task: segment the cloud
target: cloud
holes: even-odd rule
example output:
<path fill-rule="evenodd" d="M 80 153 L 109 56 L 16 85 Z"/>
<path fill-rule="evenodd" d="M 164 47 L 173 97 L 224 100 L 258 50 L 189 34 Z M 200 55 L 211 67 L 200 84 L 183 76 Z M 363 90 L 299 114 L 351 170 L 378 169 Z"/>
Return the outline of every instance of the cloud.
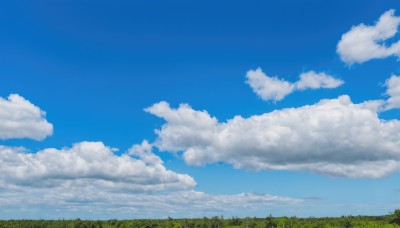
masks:
<path fill-rule="evenodd" d="M 141 143 L 143 144 L 138 144 L 134 145 L 128 150 L 128 154 L 139 158 L 139 159 L 147 164 L 155 165 L 159 165 L 163 164 L 163 162 L 160 157 L 159 157 L 152 152 L 152 148 L 153 146 L 146 140 L 145 140 Z"/>
<path fill-rule="evenodd" d="M 229 215 L 234 215 L 238 213 L 249 216 L 261 210 L 270 210 L 277 207 L 298 205 L 302 204 L 306 200 L 293 198 L 276 196 L 266 194 L 244 193 L 229 195 L 213 195 L 193 190 L 172 192 L 160 194 L 155 194 L 120 192 L 108 192 L 101 188 L 97 188 L 90 185 L 83 189 L 72 186 L 65 188 L 45 189 L 47 188 L 31 189 L 21 188 L 9 190 L 2 193 L 0 201 L 0 210 L 4 212 L 8 211 L 12 213 L 17 212 L 18 218 L 29 218 L 29 212 L 40 211 L 43 216 L 43 211 L 50 210 L 45 219 L 57 219 L 61 216 L 64 218 L 74 218 L 78 217 L 85 218 L 88 216 L 98 219 L 122 218 L 124 219 L 141 218 L 164 218 L 168 216 L 177 217 L 195 217 Z M 12 218 L 16 217 L 15 213 Z"/>
<path fill-rule="evenodd" d="M 246 193 L 230 195 L 212 195 L 193 190 L 197 182 L 189 175 L 176 173 L 166 169 L 161 159 L 152 152 L 152 145 L 144 140 L 141 144 L 133 145 L 127 152 L 117 156 L 113 149 L 106 146 L 101 142 L 82 142 L 74 144 L 71 148 L 64 148 L 60 150 L 51 148 L 42 150 L 35 153 L 28 153 L 25 148 L 0 146 L 0 210 L 5 218 L 37 218 L 37 214 L 48 219 L 71 218 L 133 218 L 159 218 L 167 216 L 186 217 L 193 217 L 212 216 L 230 213 L 234 214 L 245 209 L 248 215 L 259 210 L 276 206 L 300 204 L 305 200 L 264 194 Z"/>
<path fill-rule="evenodd" d="M 267 76 L 261 69 L 260 67 L 255 70 L 249 70 L 246 75 L 246 83 L 249 84 L 252 89 L 261 99 L 266 100 L 270 100 L 279 101 L 289 94 L 297 90 L 313 89 L 326 88 L 335 88 L 343 84 L 344 82 L 331 76 L 324 73 L 317 73 L 313 71 L 309 71 L 301 74 L 300 78 L 297 82 L 293 83 L 286 81 L 275 76 L 271 77 Z"/>
<path fill-rule="evenodd" d="M 328 88 L 336 88 L 345 83 L 341 80 L 333 77 L 322 72 L 323 73 L 317 73 L 313 71 L 309 71 L 309 72 L 302 73 L 300 76 L 300 80 L 295 84 L 295 88 L 299 90 L 311 89 Z"/>
<path fill-rule="evenodd" d="M 169 190 L 181 190 L 192 189 L 196 184 L 193 178 L 185 174 L 179 174 L 166 169 L 161 160 L 151 152 L 151 148 L 147 142 L 134 146 L 130 149 L 130 153 L 137 153 L 138 158 L 132 157 L 126 153 L 119 155 L 114 154 L 111 148 L 107 147 L 102 142 L 83 142 L 74 144 L 72 148 L 64 148 L 60 150 L 51 148 L 33 153 L 28 153 L 22 148 L 17 148 L 2 146 L 0 148 L 0 186 L 7 187 L 15 187 L 22 186 L 32 188 L 77 188 L 84 189 L 90 185 L 98 189 L 105 189 L 112 191 L 147 192 Z"/>
<path fill-rule="evenodd" d="M 386 108 L 387 110 L 395 108 L 400 108 L 400 77 L 395 75 L 392 75 L 387 81 L 386 79 L 385 85 L 387 88 L 387 89 L 386 93 L 389 97 L 387 101 L 387 105 Z"/>
<path fill-rule="evenodd" d="M 266 75 L 266 74 L 262 72 L 261 68 L 254 70 L 249 70 L 246 75 L 246 83 L 249 84 L 253 91 L 258 95 L 264 100 L 272 100 L 279 101 L 289 94 L 293 92 L 294 86 L 290 83 L 284 80 L 277 77 L 270 77 Z"/>
<path fill-rule="evenodd" d="M 190 165 L 202 165 L 210 163 L 223 162 L 232 164 L 235 168 L 253 170 L 288 170 L 307 171 L 332 176 L 355 178 L 380 178 L 398 170 L 400 166 L 400 122 L 396 120 L 380 120 L 377 111 L 384 102 L 380 100 L 356 104 L 352 103 L 349 96 L 344 95 L 334 99 L 322 100 L 316 104 L 295 108 L 288 108 L 246 118 L 237 116 L 224 122 L 220 122 L 205 111 L 196 111 L 186 104 L 182 104 L 176 109 L 171 108 L 167 102 L 160 102 L 146 109 L 146 111 L 164 119 L 166 123 L 155 132 L 159 136 L 154 144 L 162 151 L 178 152 L 182 151 L 184 160 Z"/>
<path fill-rule="evenodd" d="M 385 58 L 394 55 L 399 57 L 400 51 L 400 41 L 396 41 L 390 45 L 384 43 L 396 35 L 400 21 L 400 17 L 394 16 L 395 11 L 392 9 L 384 13 L 373 26 L 369 26 L 362 24 L 352 27 L 350 31 L 342 35 L 341 39 L 337 46 L 337 52 L 342 60 L 343 61 L 350 64 L 357 63 L 362 63 L 372 59 L 381 58 Z"/>
<path fill-rule="evenodd" d="M 12 94 L 6 99 L 0 97 L 0 139 L 23 138 L 28 138 L 38 140 L 42 140 L 48 136 L 52 134 L 53 130 L 52 124 L 47 122 L 45 118 L 45 112 L 22 97 L 16 94 Z"/>

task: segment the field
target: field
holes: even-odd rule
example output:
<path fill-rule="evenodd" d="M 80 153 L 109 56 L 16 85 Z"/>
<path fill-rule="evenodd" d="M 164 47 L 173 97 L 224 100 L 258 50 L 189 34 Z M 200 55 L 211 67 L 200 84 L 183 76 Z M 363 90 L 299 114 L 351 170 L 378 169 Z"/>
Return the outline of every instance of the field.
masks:
<path fill-rule="evenodd" d="M 298 227 L 315 228 L 339 228 L 346 227 L 391 228 L 400 227 L 400 210 L 396 210 L 393 214 L 382 216 L 350 216 L 318 218 L 277 217 L 269 216 L 265 218 L 227 218 L 219 217 L 192 219 L 172 219 L 174 218 L 162 219 L 130 220 L 83 220 L 79 219 L 71 220 L 4 220 L 0 221 L 0 228 L 6 228 L 10 227 L 21 228 L 39 228 L 43 227 L 56 228 L 109 228 L 113 227 L 120 228 L 130 227 L 139 228 L 159 228 L 163 227 L 170 228 L 220 228 L 224 227 L 231 228 L 294 228 Z"/>

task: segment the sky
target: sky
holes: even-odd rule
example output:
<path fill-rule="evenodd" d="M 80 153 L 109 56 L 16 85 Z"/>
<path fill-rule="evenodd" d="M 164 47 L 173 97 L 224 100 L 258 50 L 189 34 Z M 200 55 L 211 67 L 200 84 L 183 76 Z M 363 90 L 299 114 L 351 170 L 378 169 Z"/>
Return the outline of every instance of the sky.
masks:
<path fill-rule="evenodd" d="M 121 1 L 21 1 L 1 1 L 0 9 L 0 219 L 49 219 L 70 218 L 95 219 L 172 218 L 215 216 L 264 217 L 269 215 L 307 217 L 387 214 L 400 207 L 400 69 L 399 65 L 400 51 L 400 2 L 393 0 L 307 1 Z"/>

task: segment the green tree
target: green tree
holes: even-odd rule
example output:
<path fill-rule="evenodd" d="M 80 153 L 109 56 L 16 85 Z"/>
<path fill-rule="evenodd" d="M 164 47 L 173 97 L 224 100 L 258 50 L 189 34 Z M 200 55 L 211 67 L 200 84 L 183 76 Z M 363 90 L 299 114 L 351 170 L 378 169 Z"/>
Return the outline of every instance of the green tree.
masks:
<path fill-rule="evenodd" d="M 391 223 L 400 224 L 400 209 L 395 209 L 395 210 L 392 215 Z"/>
<path fill-rule="evenodd" d="M 271 216 L 273 215 L 268 215 L 270 216 L 266 217 L 265 222 L 265 227 L 268 228 L 276 228 L 277 226 L 277 222 L 275 222 L 273 217 Z"/>

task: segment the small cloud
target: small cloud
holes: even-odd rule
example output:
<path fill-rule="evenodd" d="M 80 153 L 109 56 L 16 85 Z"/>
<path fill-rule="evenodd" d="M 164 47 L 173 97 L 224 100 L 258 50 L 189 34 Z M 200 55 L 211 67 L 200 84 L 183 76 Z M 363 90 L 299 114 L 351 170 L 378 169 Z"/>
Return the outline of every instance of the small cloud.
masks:
<path fill-rule="evenodd" d="M 370 26 L 363 24 L 353 26 L 349 32 L 343 34 L 337 46 L 337 52 L 340 56 L 341 60 L 349 64 L 358 63 L 362 63 L 372 59 L 382 59 L 393 55 L 398 57 L 400 54 L 400 41 L 396 41 L 390 45 L 385 44 L 386 41 L 395 36 L 398 31 L 398 27 L 400 23 L 400 17 L 394 16 L 395 10 L 391 9 L 384 13 L 374 25 Z"/>
<path fill-rule="evenodd" d="M 387 81 L 386 79 L 385 85 L 387 88 L 386 95 L 390 96 L 386 102 L 386 110 L 388 110 L 396 108 L 400 108 L 400 76 L 392 75 Z"/>
<path fill-rule="evenodd" d="M 336 88 L 342 85 L 344 82 L 343 80 L 335 78 L 323 72 L 319 73 L 317 73 L 313 71 L 309 71 L 309 72 L 302 73 L 300 76 L 300 80 L 299 81 L 295 83 L 295 87 L 297 90 L 314 89 L 327 88 L 331 89 L 332 88 Z"/>
<path fill-rule="evenodd" d="M 293 84 L 282 79 L 280 79 L 276 76 L 272 77 L 267 76 L 263 71 L 262 73 L 261 67 L 257 69 L 248 71 L 246 75 L 247 80 L 246 81 L 257 95 L 258 95 L 264 100 L 270 100 L 279 101 L 289 94 L 292 93 L 295 88 Z"/>
<path fill-rule="evenodd" d="M 0 97 L 0 139 L 27 138 L 37 140 L 42 140 L 49 136 L 53 134 L 53 128 L 52 124 L 47 121 L 45 117 L 45 112 L 21 96 L 17 94 L 10 94 L 7 99 Z"/>
<path fill-rule="evenodd" d="M 341 79 L 338 79 L 323 72 L 319 73 L 312 71 L 305 72 L 300 75 L 300 79 L 294 83 L 289 82 L 276 76 L 271 77 L 266 75 L 261 69 L 260 67 L 255 70 L 249 70 L 246 75 L 246 83 L 252 88 L 253 92 L 257 94 L 262 100 L 269 100 L 280 101 L 289 94 L 295 91 L 299 90 L 327 88 L 334 88 L 338 87 L 344 83 Z"/>
<path fill-rule="evenodd" d="M 144 141 L 139 145 L 133 145 L 128 151 L 129 154 L 133 156 L 137 157 L 148 164 L 150 164 L 157 165 L 157 164 L 161 165 L 164 163 L 163 162 L 160 157 L 159 157 L 152 152 L 152 150 L 153 146 L 146 140 L 142 140 Z"/>

